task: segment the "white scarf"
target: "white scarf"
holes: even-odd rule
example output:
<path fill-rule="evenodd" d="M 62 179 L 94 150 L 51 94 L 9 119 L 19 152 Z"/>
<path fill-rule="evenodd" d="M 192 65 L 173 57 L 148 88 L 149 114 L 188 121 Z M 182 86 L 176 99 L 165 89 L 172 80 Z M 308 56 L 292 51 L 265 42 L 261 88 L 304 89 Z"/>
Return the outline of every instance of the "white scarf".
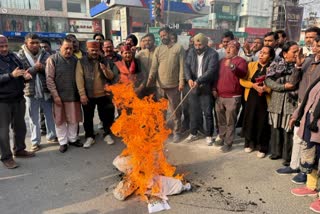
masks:
<path fill-rule="evenodd" d="M 43 92 L 43 90 L 42 83 L 38 74 L 39 73 L 36 73 L 35 78 L 35 94 L 34 98 L 39 99 L 43 98 L 46 100 L 48 100 L 50 97 L 50 95 L 46 93 Z M 24 44 L 22 47 L 22 48 L 24 51 L 26 57 L 29 63 L 32 67 L 36 65 L 35 64 L 38 60 L 40 63 L 40 60 L 43 54 L 42 55 L 41 50 L 35 55 L 35 59 L 37 56 L 37 60 L 34 60 L 33 56 L 32 58 L 32 54 Z"/>

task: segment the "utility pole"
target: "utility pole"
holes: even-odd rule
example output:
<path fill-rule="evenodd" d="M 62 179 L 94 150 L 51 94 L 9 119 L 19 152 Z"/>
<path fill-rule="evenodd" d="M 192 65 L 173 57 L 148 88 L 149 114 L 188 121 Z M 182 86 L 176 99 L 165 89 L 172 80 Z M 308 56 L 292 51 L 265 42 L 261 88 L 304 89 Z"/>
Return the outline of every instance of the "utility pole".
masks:
<path fill-rule="evenodd" d="M 166 25 L 168 26 L 169 25 L 170 17 L 170 1 L 172 0 L 168 0 L 167 3 L 168 3 L 167 12 L 167 16 Z"/>

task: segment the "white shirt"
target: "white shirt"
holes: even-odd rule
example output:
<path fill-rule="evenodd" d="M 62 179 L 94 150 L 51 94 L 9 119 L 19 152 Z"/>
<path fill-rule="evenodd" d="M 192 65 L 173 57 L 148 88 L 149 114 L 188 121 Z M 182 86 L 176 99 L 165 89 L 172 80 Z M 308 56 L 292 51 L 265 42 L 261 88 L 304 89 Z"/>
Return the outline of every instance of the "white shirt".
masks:
<path fill-rule="evenodd" d="M 224 58 L 226 54 L 225 51 L 226 51 L 225 48 L 220 48 L 222 49 L 218 49 L 217 52 L 219 57 L 219 61 Z"/>
<path fill-rule="evenodd" d="M 198 78 L 202 76 L 202 71 L 203 63 L 202 63 L 204 55 L 204 51 L 202 54 L 198 55 L 197 54 L 198 65 L 198 69 L 197 73 L 198 75 L 197 76 Z"/>

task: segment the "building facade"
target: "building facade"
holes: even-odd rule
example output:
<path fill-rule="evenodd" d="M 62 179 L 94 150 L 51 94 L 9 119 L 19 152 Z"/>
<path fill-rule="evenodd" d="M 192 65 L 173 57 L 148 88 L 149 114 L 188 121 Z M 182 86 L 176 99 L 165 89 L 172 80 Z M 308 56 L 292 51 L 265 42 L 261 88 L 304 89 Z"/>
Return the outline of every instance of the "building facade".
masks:
<path fill-rule="evenodd" d="M 58 46 L 58 39 L 60 39 L 71 33 L 75 34 L 80 41 L 83 40 L 91 39 L 96 32 L 104 32 L 104 20 L 92 19 L 89 13 L 90 7 L 91 7 L 100 2 L 101 1 L 77 0 L 0 0 L 0 33 L 8 37 L 10 41 L 11 48 L 14 50 L 18 49 L 22 42 L 25 35 L 30 32 L 35 32 L 42 38 L 46 38 L 51 40 L 54 49 Z"/>
<path fill-rule="evenodd" d="M 239 17 L 239 6 L 241 2 L 240 0 L 211 0 L 210 4 L 209 25 L 212 29 L 236 31 L 237 29 L 237 24 Z"/>
<path fill-rule="evenodd" d="M 262 37 L 263 37 L 265 33 L 271 31 L 271 24 L 272 8 L 273 4 L 272 1 L 258 0 L 242 0 L 241 4 L 239 6 L 239 20 L 238 25 L 239 23 L 238 31 L 247 33 L 246 34 L 247 38 Z"/>

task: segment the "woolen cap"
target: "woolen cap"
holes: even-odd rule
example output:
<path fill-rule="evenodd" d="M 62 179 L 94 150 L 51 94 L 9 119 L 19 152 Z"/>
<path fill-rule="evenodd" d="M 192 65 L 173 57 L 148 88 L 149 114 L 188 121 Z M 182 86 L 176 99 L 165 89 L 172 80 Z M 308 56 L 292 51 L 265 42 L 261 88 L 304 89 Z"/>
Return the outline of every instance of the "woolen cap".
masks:
<path fill-rule="evenodd" d="M 86 43 L 87 48 L 100 48 L 100 42 L 96 40 L 88 40 Z"/>

